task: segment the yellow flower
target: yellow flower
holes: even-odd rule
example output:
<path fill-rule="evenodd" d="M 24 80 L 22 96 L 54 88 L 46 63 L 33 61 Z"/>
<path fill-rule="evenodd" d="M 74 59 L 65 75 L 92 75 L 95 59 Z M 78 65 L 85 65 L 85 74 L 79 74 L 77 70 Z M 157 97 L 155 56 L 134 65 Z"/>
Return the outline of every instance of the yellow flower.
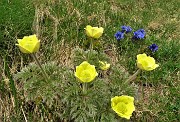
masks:
<path fill-rule="evenodd" d="M 35 34 L 34 35 L 26 36 L 23 37 L 23 39 L 18 39 L 18 44 L 16 44 L 19 48 L 22 53 L 33 53 L 38 51 L 40 46 L 40 42 L 37 38 Z"/>
<path fill-rule="evenodd" d="M 82 62 L 79 66 L 76 66 L 76 70 L 75 75 L 80 81 L 85 82 L 91 82 L 93 79 L 94 81 L 94 79 L 98 74 L 96 71 L 95 66 L 94 65 L 90 65 L 87 61 Z"/>
<path fill-rule="evenodd" d="M 85 29 L 87 36 L 94 38 L 96 38 L 96 39 L 102 36 L 104 29 L 102 27 L 98 28 L 99 27 L 93 27 L 89 25 L 87 25 Z"/>
<path fill-rule="evenodd" d="M 110 68 L 110 64 L 109 64 L 106 62 L 99 61 L 100 65 L 100 68 L 103 70 L 108 70 Z"/>
<path fill-rule="evenodd" d="M 111 98 L 111 106 L 114 111 L 121 117 L 123 118 L 130 119 L 130 118 L 132 115 L 133 111 L 135 111 L 134 100 L 134 98 L 129 96 L 123 95 L 121 96 L 116 96 L 113 98 Z"/>
<path fill-rule="evenodd" d="M 155 59 L 152 57 L 148 56 L 144 53 L 142 54 L 138 54 L 137 57 L 137 65 L 139 69 L 140 67 L 140 69 L 148 71 L 153 70 L 159 66 L 158 64 L 155 64 Z"/>

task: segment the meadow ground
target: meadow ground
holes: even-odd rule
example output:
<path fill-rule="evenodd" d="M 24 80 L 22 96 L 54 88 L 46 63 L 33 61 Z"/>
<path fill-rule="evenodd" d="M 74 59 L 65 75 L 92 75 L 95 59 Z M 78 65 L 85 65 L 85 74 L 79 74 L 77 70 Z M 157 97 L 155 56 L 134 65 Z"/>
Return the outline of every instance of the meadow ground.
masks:
<path fill-rule="evenodd" d="M 1 121 L 29 121 L 60 121 L 64 122 L 69 121 L 102 121 L 106 122 L 113 121 L 154 122 L 180 122 L 180 40 L 180 0 L 89 0 L 29 0 L 1 0 L 0 3 L 0 117 Z M 153 57 L 160 66 L 151 72 L 144 71 L 134 80 L 130 84 L 134 84 L 137 88 L 135 95 L 135 105 L 136 109 L 130 120 L 121 119 L 114 111 L 108 110 L 112 114 L 98 112 L 98 107 L 93 105 L 83 112 L 75 114 L 79 107 L 70 108 L 67 102 L 70 98 L 77 97 L 69 94 L 72 89 L 79 89 L 75 87 L 64 92 L 70 97 L 63 97 L 61 106 L 55 106 L 60 105 L 58 100 L 50 101 L 55 105 L 46 105 L 40 96 L 33 101 L 26 98 L 28 93 L 24 93 L 32 84 L 28 84 L 24 87 L 21 82 L 22 77 L 26 77 L 25 81 L 28 81 L 33 73 L 24 67 L 38 68 L 33 65 L 29 66 L 34 60 L 30 55 L 21 53 L 16 45 L 18 39 L 28 35 L 36 34 L 41 39 L 41 46 L 39 52 L 36 54 L 41 64 L 48 63 L 44 67 L 52 67 L 47 70 L 53 72 L 54 68 L 61 74 L 62 73 L 51 61 L 48 65 L 49 60 L 69 68 L 73 72 L 76 66 L 80 64 L 77 60 L 82 58 L 85 54 L 78 54 L 74 62 L 72 56 L 77 51 L 87 50 L 88 46 L 87 37 L 84 30 L 87 24 L 104 28 L 104 32 L 101 38 L 97 40 L 98 42 L 94 48 L 95 52 L 91 55 L 100 55 L 99 52 L 105 53 L 112 67 L 107 73 L 101 72 L 99 79 L 109 82 L 111 80 L 118 80 L 117 76 L 113 76 L 109 78 L 114 69 L 119 70 L 128 76 L 132 75 L 137 71 L 136 60 L 136 55 L 140 54 L 145 52 Z M 144 29 L 146 33 L 145 39 L 135 42 L 130 41 L 133 33 L 129 34 L 119 41 L 115 39 L 114 34 L 119 30 L 122 25 L 132 26 L 133 32 L 139 29 Z M 151 53 L 147 47 L 153 43 L 157 44 L 159 48 L 155 53 Z M 127 85 L 123 92 L 115 90 L 113 85 L 114 91 L 131 95 Z M 104 96 L 107 93 L 105 85 L 101 92 Z M 63 110 L 62 106 L 66 106 L 67 110 Z M 59 96 L 53 99 L 58 99 L 63 96 Z M 88 115 L 88 110 L 93 112 Z M 107 114 L 107 118 L 101 116 Z M 44 84 L 33 84 L 40 86 Z M 67 89 L 68 86 L 61 86 Z M 55 75 L 51 76 L 56 79 Z M 37 70 L 37 74 L 41 71 Z M 74 101 L 74 98 L 69 101 Z M 108 106 L 108 99 L 106 101 Z M 105 84 L 99 84 L 103 86 Z M 46 99 L 52 99 L 47 97 Z M 99 118 L 97 119 L 97 113 Z"/>

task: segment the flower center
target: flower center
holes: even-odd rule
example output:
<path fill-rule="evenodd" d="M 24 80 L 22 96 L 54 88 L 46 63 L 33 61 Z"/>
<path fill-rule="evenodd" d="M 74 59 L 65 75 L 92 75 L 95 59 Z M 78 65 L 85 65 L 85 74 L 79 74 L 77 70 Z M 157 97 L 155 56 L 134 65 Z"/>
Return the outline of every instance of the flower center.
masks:
<path fill-rule="evenodd" d="M 117 111 L 120 113 L 125 114 L 127 111 L 127 105 L 123 102 L 119 102 L 117 105 Z"/>

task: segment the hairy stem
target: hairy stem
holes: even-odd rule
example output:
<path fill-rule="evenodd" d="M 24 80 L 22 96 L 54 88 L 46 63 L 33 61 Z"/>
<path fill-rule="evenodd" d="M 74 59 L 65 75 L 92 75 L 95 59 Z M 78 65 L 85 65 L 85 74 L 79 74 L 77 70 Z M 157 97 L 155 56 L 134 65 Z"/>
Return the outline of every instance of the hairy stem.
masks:
<path fill-rule="evenodd" d="M 49 79 L 48 75 L 47 74 L 41 65 L 39 61 L 34 53 L 32 53 L 32 56 L 41 70 L 44 78 L 47 80 Z"/>
<path fill-rule="evenodd" d="M 141 72 L 141 69 L 138 69 L 133 75 L 128 78 L 125 82 L 130 82 L 136 79 L 137 75 Z"/>
<path fill-rule="evenodd" d="M 88 62 L 90 59 L 93 48 L 93 40 L 94 39 L 90 38 L 90 46 L 88 54 Z"/>
<path fill-rule="evenodd" d="M 86 94 L 87 90 L 86 92 L 87 88 L 87 83 L 83 83 L 83 85 L 82 83 L 83 87 L 82 91 L 83 89 L 83 94 Z"/>

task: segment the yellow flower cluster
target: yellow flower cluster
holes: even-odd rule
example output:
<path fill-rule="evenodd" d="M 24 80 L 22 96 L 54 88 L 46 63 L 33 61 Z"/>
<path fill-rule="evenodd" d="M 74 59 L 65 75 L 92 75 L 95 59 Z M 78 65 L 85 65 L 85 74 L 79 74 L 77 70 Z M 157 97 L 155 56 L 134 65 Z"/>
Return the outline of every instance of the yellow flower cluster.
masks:
<path fill-rule="evenodd" d="M 112 98 L 111 99 L 111 106 L 114 111 L 121 117 L 128 119 L 132 116 L 133 111 L 135 111 L 134 100 L 134 98 L 130 96 L 123 95 L 121 96 L 116 96 Z M 84 61 L 78 66 L 76 66 L 76 70 L 74 74 L 81 82 L 90 82 L 94 80 L 98 75 L 97 70 L 96 72 L 95 66 L 90 64 L 86 61 Z M 18 39 L 18 44 L 16 44 L 20 49 L 21 52 L 26 53 L 34 53 L 38 51 L 40 47 L 40 42 L 36 36 L 37 35 L 31 35 L 29 36 L 24 36 L 23 39 Z M 138 54 L 137 57 L 137 66 L 138 68 L 143 70 L 150 71 L 156 69 L 159 65 L 155 63 L 155 59 L 152 57 L 148 56 L 144 53 L 142 54 Z M 89 25 L 87 25 L 85 29 L 85 31 L 87 35 L 88 36 L 96 39 L 102 36 L 104 30 L 102 27 L 98 28 L 99 27 L 93 27 Z M 106 62 L 100 61 L 99 60 L 100 68 L 103 70 L 107 70 L 110 68 L 110 64 Z"/>

